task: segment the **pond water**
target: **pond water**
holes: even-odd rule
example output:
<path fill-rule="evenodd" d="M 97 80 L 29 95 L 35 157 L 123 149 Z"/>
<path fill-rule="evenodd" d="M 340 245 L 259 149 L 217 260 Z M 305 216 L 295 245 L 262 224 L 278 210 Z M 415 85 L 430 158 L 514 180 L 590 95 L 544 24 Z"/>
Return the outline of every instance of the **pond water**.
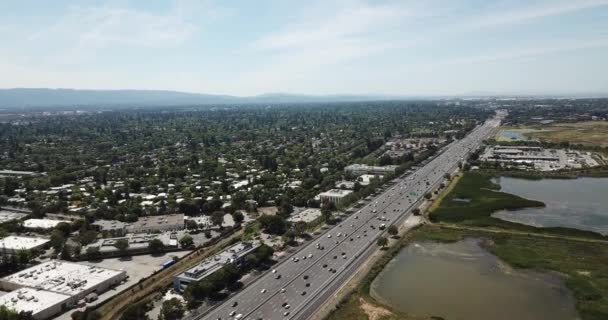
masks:
<path fill-rule="evenodd" d="M 504 130 L 500 132 L 501 137 L 514 140 L 521 140 L 525 141 L 530 139 L 521 133 L 523 132 L 518 131 Z"/>
<path fill-rule="evenodd" d="M 501 191 L 517 195 L 529 199 L 543 201 L 547 206 L 543 208 L 529 208 L 512 211 L 500 211 L 493 214 L 493 216 L 504 220 L 542 227 L 548 227 L 561 226 L 593 231 L 608 235 L 608 178 L 549 179 L 537 180 L 530 180 L 505 177 L 501 177 L 495 181 L 501 185 Z"/>
<path fill-rule="evenodd" d="M 455 243 L 445 244 L 430 242 L 414 243 L 404 248 L 385 268 L 373 282 L 371 286 L 371 293 L 374 298 L 407 314 L 425 317 L 437 316 L 450 320 L 540 320 L 544 319 L 561 320 L 578 319 L 571 293 L 564 285 L 561 277 L 551 274 L 528 271 L 512 270 L 498 259 L 481 248 L 477 239 L 467 239 Z"/>

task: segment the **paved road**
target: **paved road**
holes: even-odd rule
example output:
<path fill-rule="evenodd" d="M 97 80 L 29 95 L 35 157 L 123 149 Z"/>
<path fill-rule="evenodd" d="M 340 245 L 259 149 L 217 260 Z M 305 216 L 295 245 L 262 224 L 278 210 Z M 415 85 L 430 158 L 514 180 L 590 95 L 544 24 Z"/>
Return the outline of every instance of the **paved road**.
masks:
<path fill-rule="evenodd" d="M 482 141 L 501 123 L 498 117 L 487 121 L 464 138 L 452 143 L 444 149 L 442 153 L 411 174 L 396 178 L 391 186 L 327 232 L 295 253 L 292 258 L 282 263 L 252 284 L 204 316 L 204 319 L 308 319 L 328 297 L 335 293 L 345 279 L 368 259 L 370 254 L 377 250 L 376 239 L 386 232 L 381 226 L 399 223 L 411 213 L 411 209 L 421 200 L 425 193 L 430 191 L 444 179 L 444 174 L 453 172 L 458 162 L 464 159 L 469 152 L 477 148 Z"/>

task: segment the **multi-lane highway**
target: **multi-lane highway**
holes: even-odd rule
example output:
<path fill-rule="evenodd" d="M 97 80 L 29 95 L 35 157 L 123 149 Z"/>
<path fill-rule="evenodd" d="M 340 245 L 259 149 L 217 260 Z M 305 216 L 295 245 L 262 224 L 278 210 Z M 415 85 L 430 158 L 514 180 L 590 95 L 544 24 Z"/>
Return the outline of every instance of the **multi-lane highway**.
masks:
<path fill-rule="evenodd" d="M 313 241 L 253 283 L 204 316 L 204 319 L 308 319 L 328 297 L 334 294 L 344 280 L 362 265 L 377 248 L 376 241 L 386 230 L 382 227 L 403 221 L 411 212 L 412 208 L 421 200 L 425 193 L 436 187 L 444 178 L 445 173 L 452 173 L 460 162 L 499 126 L 501 114 L 479 126 L 463 139 L 453 142 L 444 149 L 442 153 L 411 174 L 397 178 L 390 187 L 321 236 Z"/>

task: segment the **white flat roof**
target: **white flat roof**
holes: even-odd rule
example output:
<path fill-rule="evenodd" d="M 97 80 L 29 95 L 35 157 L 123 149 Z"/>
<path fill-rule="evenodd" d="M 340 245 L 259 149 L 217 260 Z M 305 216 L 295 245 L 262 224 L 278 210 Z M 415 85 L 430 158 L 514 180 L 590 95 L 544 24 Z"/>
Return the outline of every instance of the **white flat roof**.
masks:
<path fill-rule="evenodd" d="M 0 224 L 7 222 L 25 217 L 26 215 L 25 213 L 13 212 L 12 211 L 0 210 Z"/>
<path fill-rule="evenodd" d="M 321 210 L 316 208 L 309 208 L 305 210 L 303 210 L 303 211 L 291 216 L 287 220 L 291 222 L 300 222 L 300 221 L 308 223 L 313 221 L 321 216 Z"/>
<path fill-rule="evenodd" d="M 70 295 L 75 295 L 90 288 L 94 287 L 112 278 L 121 274 L 126 274 L 125 271 L 115 270 L 60 261 L 48 261 L 3 278 L 3 281 L 26 287 L 42 289 L 58 293 Z"/>
<path fill-rule="evenodd" d="M 32 312 L 33 316 L 51 307 L 62 303 L 70 298 L 70 296 L 62 294 L 29 288 L 20 288 L 22 289 L 15 290 L 7 294 L 0 297 L 0 305 L 3 305 L 10 309 L 20 312 L 22 311 L 27 312 Z"/>
<path fill-rule="evenodd" d="M 28 250 L 42 246 L 50 241 L 50 240 L 42 238 L 27 237 L 13 236 L 9 236 L 0 240 L 0 250 L 4 249 L 17 250 Z"/>
<path fill-rule="evenodd" d="M 70 223 L 69 221 L 56 220 L 44 219 L 28 219 L 23 222 L 23 226 L 27 228 L 38 229 L 36 228 L 45 229 L 49 229 L 53 228 L 58 225 L 58 224 L 63 222 Z"/>
<path fill-rule="evenodd" d="M 341 197 L 343 197 L 353 192 L 354 191 L 348 190 L 336 189 L 332 189 L 330 190 L 329 190 L 320 194 L 320 196 Z"/>

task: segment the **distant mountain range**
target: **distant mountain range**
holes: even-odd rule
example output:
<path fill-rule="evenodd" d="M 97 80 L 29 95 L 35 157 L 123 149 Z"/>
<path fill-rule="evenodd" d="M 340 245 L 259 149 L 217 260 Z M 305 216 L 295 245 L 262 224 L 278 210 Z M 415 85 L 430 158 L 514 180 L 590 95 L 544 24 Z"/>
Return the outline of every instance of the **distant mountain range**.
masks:
<path fill-rule="evenodd" d="M 340 102 L 365 101 L 428 99 L 461 98 L 511 97 L 532 98 L 563 98 L 607 97 L 608 95 L 599 93 L 557 95 L 559 94 L 541 94 L 537 95 L 525 94 L 504 94 L 481 92 L 455 96 L 400 96 L 378 95 L 305 95 L 282 93 L 272 93 L 246 97 L 223 95 L 205 94 L 157 90 L 91 90 L 69 89 L 27 88 L 17 88 L 15 89 L 0 89 L 0 109 L 58 108 L 63 107 L 80 107 L 84 108 L 121 107 L 170 106 L 203 105 L 236 104 L 268 104 L 291 103 Z"/>
<path fill-rule="evenodd" d="M 142 106 L 164 106 L 197 105 L 271 103 L 301 103 L 324 102 L 355 101 L 388 100 L 392 98 L 387 96 L 335 95 L 318 96 L 274 93 L 248 97 L 242 97 L 226 95 L 202 94 L 173 91 L 151 90 L 90 90 L 68 89 L 26 88 L 0 89 L 0 108 L 21 109 L 29 108 L 77 106 L 88 107 L 121 106 L 137 107 Z"/>

